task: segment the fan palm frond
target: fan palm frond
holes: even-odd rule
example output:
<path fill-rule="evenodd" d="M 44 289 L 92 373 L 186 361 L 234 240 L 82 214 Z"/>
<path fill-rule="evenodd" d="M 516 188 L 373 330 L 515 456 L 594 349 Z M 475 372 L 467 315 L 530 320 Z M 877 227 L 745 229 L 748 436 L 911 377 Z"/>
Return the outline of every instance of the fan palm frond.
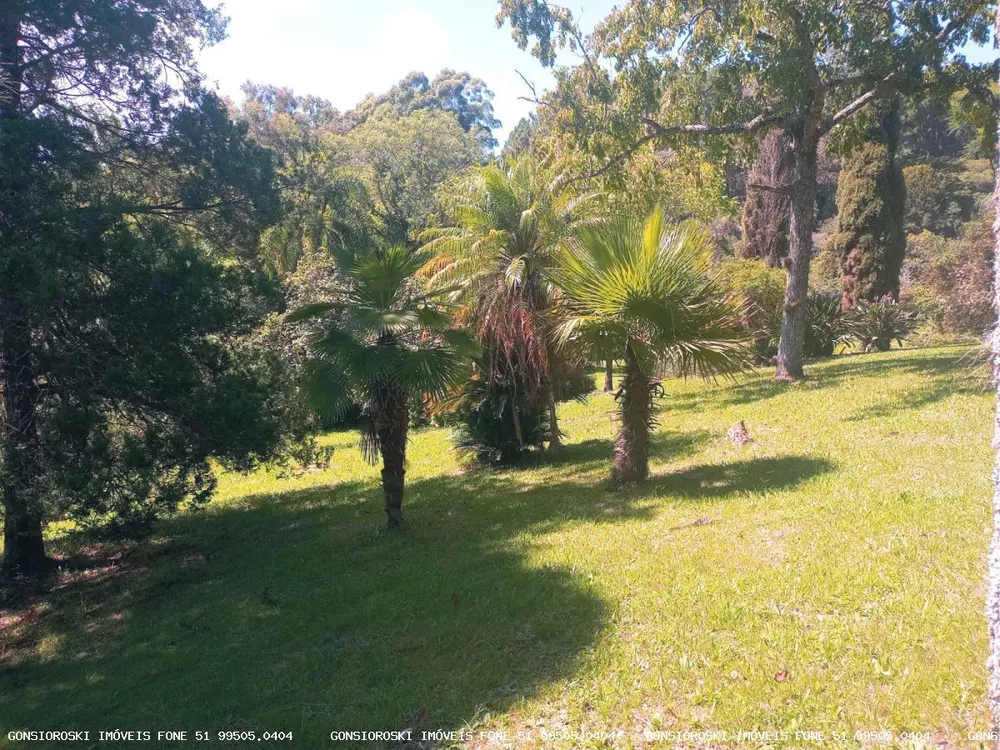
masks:
<path fill-rule="evenodd" d="M 660 211 L 656 211 L 644 222 L 631 217 L 616 217 L 602 224 L 583 227 L 565 246 L 561 261 L 553 276 L 563 292 L 562 310 L 566 318 L 560 328 L 560 340 L 565 344 L 574 341 L 590 349 L 594 358 L 607 357 L 616 346 L 618 355 L 627 345 L 651 353 L 641 362 L 650 373 L 659 358 L 667 358 L 684 373 L 712 376 L 737 374 L 749 365 L 739 322 L 739 310 L 708 276 L 712 242 L 705 232 L 692 226 L 675 227 L 668 225 Z"/>
<path fill-rule="evenodd" d="M 447 298 L 462 287 L 422 285 L 418 273 L 432 257 L 426 252 L 414 253 L 400 246 L 359 252 L 342 248 L 333 254 L 346 286 L 340 291 L 341 301 L 312 303 L 290 313 L 284 320 L 289 323 L 320 319 L 320 324 L 307 344 L 311 355 L 302 385 L 310 402 L 319 413 L 334 414 L 352 404 L 360 404 L 363 417 L 362 447 L 366 458 L 376 460 L 379 449 L 379 426 L 399 400 L 444 396 L 446 390 L 465 375 L 466 364 L 475 352 L 468 335 L 452 327 L 452 305 Z"/>

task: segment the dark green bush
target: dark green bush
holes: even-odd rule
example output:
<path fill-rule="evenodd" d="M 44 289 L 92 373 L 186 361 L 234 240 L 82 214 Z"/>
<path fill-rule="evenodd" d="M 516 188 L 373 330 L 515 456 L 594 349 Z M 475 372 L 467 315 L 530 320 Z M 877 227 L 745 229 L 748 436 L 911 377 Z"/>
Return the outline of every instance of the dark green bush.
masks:
<path fill-rule="evenodd" d="M 842 311 L 842 298 L 840 294 L 829 292 L 815 292 L 809 295 L 806 312 L 806 329 L 804 347 L 805 355 L 811 357 L 829 357 L 833 355 L 836 345 L 847 338 L 849 334 L 847 315 Z"/>
<path fill-rule="evenodd" d="M 523 458 L 534 448 L 541 448 L 549 438 L 549 422 L 546 406 L 529 398 L 525 393 L 519 378 L 511 377 L 486 383 L 483 367 L 478 368 L 463 388 L 456 411 L 457 424 L 451 436 L 457 449 L 484 464 L 499 465 L 511 464 Z"/>
<path fill-rule="evenodd" d="M 973 186 L 961 179 L 952 164 L 917 164 L 904 168 L 906 188 L 906 232 L 917 233 L 925 230 L 941 235 L 954 238 L 960 234 L 962 225 L 973 216 L 976 206 L 976 193 Z"/>
<path fill-rule="evenodd" d="M 852 337 L 856 339 L 865 352 L 888 351 L 894 339 L 901 347 L 903 341 L 913 332 L 918 318 L 915 312 L 898 303 L 888 295 L 875 301 L 861 300 L 849 315 L 849 326 Z"/>

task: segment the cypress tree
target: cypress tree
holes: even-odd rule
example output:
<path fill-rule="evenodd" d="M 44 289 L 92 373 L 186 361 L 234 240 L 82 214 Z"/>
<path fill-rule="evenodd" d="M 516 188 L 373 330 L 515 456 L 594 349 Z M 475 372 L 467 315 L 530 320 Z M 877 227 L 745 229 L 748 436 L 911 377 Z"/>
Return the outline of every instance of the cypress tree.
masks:
<path fill-rule="evenodd" d="M 844 309 L 851 309 L 861 300 L 875 300 L 887 295 L 898 299 L 900 271 L 905 250 L 905 186 L 902 170 L 897 158 L 900 124 L 898 103 L 893 103 L 876 123 L 869 128 L 866 141 L 856 148 L 846 160 L 839 178 L 837 193 L 838 216 L 836 232 L 830 240 L 832 249 L 840 262 Z"/>
<path fill-rule="evenodd" d="M 254 249 L 261 229 L 278 217 L 271 157 L 246 139 L 246 128 L 231 121 L 223 101 L 196 86 L 195 50 L 222 37 L 223 17 L 199 0 L 97 0 L 81 3 L 11 0 L 0 5 L 0 341 L 0 478 L 4 539 L 0 578 L 39 576 L 49 568 L 43 536 L 44 522 L 58 517 L 137 530 L 184 500 L 206 501 L 214 488 L 213 459 L 230 468 L 244 469 L 272 456 L 285 438 L 281 357 L 252 350 L 247 342 L 272 301 L 272 287 L 258 271 Z M 175 79 L 187 84 L 182 91 L 169 86 Z"/>

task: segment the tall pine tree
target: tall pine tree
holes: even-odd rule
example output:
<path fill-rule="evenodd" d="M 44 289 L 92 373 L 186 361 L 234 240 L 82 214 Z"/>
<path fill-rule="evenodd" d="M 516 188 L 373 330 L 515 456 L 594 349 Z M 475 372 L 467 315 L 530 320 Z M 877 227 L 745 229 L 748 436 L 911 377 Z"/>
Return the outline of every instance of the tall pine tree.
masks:
<path fill-rule="evenodd" d="M 278 208 L 271 164 L 265 152 L 247 141 L 245 127 L 233 124 L 219 99 L 199 91 L 192 50 L 222 37 L 225 20 L 198 0 L 9 0 L 0 7 L 0 355 L 3 393 L 2 471 L 0 476 L 4 513 L 3 575 L 35 575 L 48 567 L 41 528 L 53 515 L 139 523 L 186 497 L 206 498 L 213 486 L 210 457 L 241 468 L 269 455 L 282 439 L 280 392 L 273 387 L 280 362 L 248 359 L 247 349 L 236 345 L 265 310 L 261 278 L 254 268 L 257 236 Z"/>

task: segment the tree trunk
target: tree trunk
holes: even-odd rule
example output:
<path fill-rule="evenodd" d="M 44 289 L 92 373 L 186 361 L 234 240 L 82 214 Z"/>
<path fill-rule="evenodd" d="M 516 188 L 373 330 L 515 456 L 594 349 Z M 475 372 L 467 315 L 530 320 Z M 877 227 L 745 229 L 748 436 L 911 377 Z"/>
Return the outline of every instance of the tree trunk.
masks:
<path fill-rule="evenodd" d="M 995 243 L 994 260 L 994 281 L 993 285 L 994 305 L 998 315 L 998 325 L 993 331 L 991 339 L 991 351 L 994 383 L 997 390 L 997 408 L 995 413 L 993 446 L 996 453 L 993 474 L 994 489 L 993 504 L 993 532 L 988 561 L 986 615 L 987 619 L 990 651 L 987 661 L 988 679 L 988 698 L 994 730 L 1000 730 L 1000 175 L 995 175 L 994 206 L 994 220 L 993 227 Z M 1000 168 L 1000 132 L 998 132 L 997 168 Z M 1000 32 L 1000 6 L 997 10 L 996 30 Z"/>
<path fill-rule="evenodd" d="M 26 311 L 18 295 L 18 258 L 7 255 L 0 269 L 0 312 L 3 322 L 0 344 L 4 407 L 2 452 L 4 465 L 0 478 L 4 508 L 4 550 L 0 568 L 0 576 L 24 575 L 33 576 L 42 572 L 47 566 L 42 535 L 42 514 L 38 494 L 38 432 L 36 416 L 37 386 L 32 362 L 31 331 Z M 0 71 L 3 75 L 4 96 L 0 97 L 0 134 L 6 134 L 9 123 L 20 118 L 21 71 L 19 45 L 20 20 L 15 10 L 0 14 Z M 17 159 L 8 152 L 0 154 L 0 247 L 7 245 L 2 233 L 21 213 L 12 203 L 27 193 L 23 175 L 8 168 Z M 5 146 L 15 150 L 23 149 L 16 132 L 13 138 L 8 137 Z"/>
<path fill-rule="evenodd" d="M 383 423 L 379 431 L 379 440 L 383 464 L 382 473 L 382 481 L 385 498 L 385 508 L 388 526 L 397 527 L 402 521 L 402 504 L 404 492 L 405 472 L 405 459 L 409 414 L 406 395 L 397 391 L 393 386 L 385 386 L 385 401 L 382 419 Z"/>
<path fill-rule="evenodd" d="M 549 444 L 548 449 L 551 451 L 560 448 L 561 444 L 557 413 L 557 405 L 553 389 L 550 387 L 548 391 L 549 432 Z"/>
<path fill-rule="evenodd" d="M 607 359 L 605 365 L 604 392 L 611 392 L 614 390 L 613 379 L 613 359 Z"/>
<path fill-rule="evenodd" d="M 4 320 L 5 324 L 0 341 L 0 363 L 3 369 L 3 397 L 4 402 L 2 491 L 4 504 L 4 553 L 0 571 L 3 576 L 21 575 L 34 576 L 44 571 L 47 563 L 42 535 L 42 515 L 38 496 L 38 435 L 35 408 L 37 389 L 32 368 L 29 330 L 22 310 L 13 300 L 6 300 Z"/>
<path fill-rule="evenodd" d="M 815 222 L 815 202 L 817 179 L 817 143 L 810 137 L 796 139 L 795 158 L 795 179 L 793 183 L 788 262 L 782 326 L 777 357 L 776 380 L 797 380 L 804 377 L 802 362 L 805 333 L 805 318 L 810 264 L 812 252 L 812 238 Z"/>
<path fill-rule="evenodd" d="M 644 480 L 648 475 L 649 429 L 651 407 L 650 398 L 650 380 L 642 371 L 635 353 L 629 345 L 625 353 L 625 372 L 621 383 L 620 402 L 620 416 L 621 424 L 615 443 L 615 455 L 612 476 L 612 484 L 616 487 Z"/>

